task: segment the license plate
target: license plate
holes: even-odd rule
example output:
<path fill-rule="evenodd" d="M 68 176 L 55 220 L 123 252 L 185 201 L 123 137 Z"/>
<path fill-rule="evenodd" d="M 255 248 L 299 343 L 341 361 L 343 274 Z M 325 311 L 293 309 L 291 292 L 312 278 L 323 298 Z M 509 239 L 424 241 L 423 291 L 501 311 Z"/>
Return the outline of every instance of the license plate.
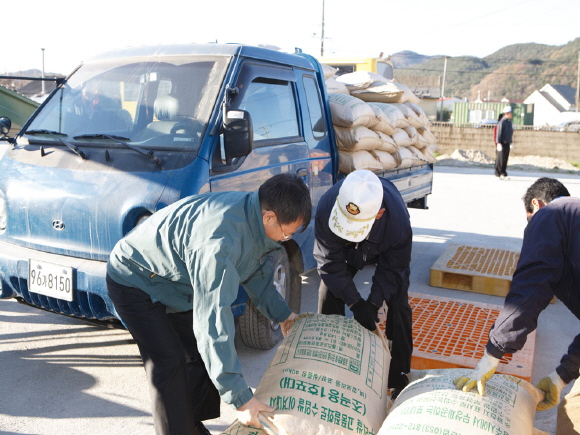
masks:
<path fill-rule="evenodd" d="M 29 291 L 40 294 L 68 301 L 73 301 L 73 268 L 31 259 L 29 261 L 29 278 L 28 283 Z"/>

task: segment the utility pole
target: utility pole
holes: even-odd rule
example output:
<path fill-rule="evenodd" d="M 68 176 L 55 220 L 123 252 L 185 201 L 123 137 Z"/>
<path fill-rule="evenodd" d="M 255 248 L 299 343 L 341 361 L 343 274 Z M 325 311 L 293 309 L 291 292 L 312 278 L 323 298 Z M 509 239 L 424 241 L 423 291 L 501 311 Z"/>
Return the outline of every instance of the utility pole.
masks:
<path fill-rule="evenodd" d="M 447 55 L 444 59 L 444 67 L 442 83 L 441 92 L 441 105 L 440 112 L 439 121 L 442 122 L 443 118 L 444 96 L 445 86 L 446 75 L 447 63 L 448 58 Z"/>
<path fill-rule="evenodd" d="M 580 111 L 579 110 L 580 94 L 580 51 L 579 49 L 578 56 L 578 65 L 577 80 L 576 99 L 576 112 Z"/>
<path fill-rule="evenodd" d="M 42 52 L 42 77 L 44 80 L 45 76 L 45 69 L 44 58 L 44 54 L 45 48 L 41 48 Z M 46 93 L 45 90 L 45 82 L 46 81 L 42 80 L 42 93 L 43 95 Z"/>
<path fill-rule="evenodd" d="M 321 33 L 321 57 L 324 56 L 324 41 L 325 35 L 324 31 L 325 19 L 325 0 L 322 0 L 322 14 Z"/>

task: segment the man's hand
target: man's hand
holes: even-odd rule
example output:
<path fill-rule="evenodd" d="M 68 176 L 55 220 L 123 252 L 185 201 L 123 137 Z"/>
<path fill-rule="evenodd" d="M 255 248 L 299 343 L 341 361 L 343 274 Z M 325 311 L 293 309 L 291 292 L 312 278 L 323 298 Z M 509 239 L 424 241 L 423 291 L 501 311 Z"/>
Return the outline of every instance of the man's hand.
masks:
<path fill-rule="evenodd" d="M 481 396 L 485 396 L 485 384 L 494 374 L 500 360 L 490 355 L 486 351 L 483 357 L 479 362 L 471 374 L 471 376 L 462 376 L 455 379 L 454 383 L 457 389 L 461 389 L 462 391 L 467 392 L 476 387 Z"/>
<path fill-rule="evenodd" d="M 281 331 L 284 337 L 286 336 L 291 328 L 294 324 L 296 317 L 297 319 L 297 314 L 293 312 L 292 312 L 286 320 L 280 323 Z"/>
<path fill-rule="evenodd" d="M 502 151 L 502 147 L 501 143 L 497 143 L 496 146 L 497 151 Z"/>
<path fill-rule="evenodd" d="M 557 373 L 553 371 L 549 376 L 542 378 L 536 387 L 544 392 L 544 401 L 539 402 L 536 409 L 540 411 L 546 410 L 558 404 L 560 400 L 560 394 L 565 385 L 565 384 Z"/>
<path fill-rule="evenodd" d="M 244 425 L 259 428 L 262 426 L 259 420 L 258 416 L 259 412 L 273 412 L 276 408 L 265 405 L 258 400 L 254 397 L 236 410 L 236 417 L 238 421 Z"/>
<path fill-rule="evenodd" d="M 376 307 L 371 303 L 361 298 L 357 302 L 353 304 L 350 308 L 356 321 L 368 330 L 373 331 L 376 329 L 376 324 L 378 321 L 378 307 Z"/>

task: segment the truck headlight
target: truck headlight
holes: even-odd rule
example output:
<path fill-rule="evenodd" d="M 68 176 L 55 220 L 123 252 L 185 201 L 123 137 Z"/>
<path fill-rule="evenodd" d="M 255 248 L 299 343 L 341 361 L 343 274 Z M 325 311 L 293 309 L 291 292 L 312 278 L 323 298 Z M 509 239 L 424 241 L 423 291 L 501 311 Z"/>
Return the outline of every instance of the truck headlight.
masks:
<path fill-rule="evenodd" d="M 0 197 L 0 232 L 4 231 L 7 227 L 7 213 L 6 202 L 4 198 Z"/>

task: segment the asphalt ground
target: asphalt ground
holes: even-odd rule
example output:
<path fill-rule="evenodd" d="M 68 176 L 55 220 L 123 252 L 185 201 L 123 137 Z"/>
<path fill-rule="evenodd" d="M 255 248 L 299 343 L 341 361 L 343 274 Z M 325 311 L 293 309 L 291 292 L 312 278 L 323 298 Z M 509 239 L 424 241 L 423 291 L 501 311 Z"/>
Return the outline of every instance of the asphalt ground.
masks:
<path fill-rule="evenodd" d="M 154 435 L 145 375 L 136 346 L 126 330 L 104 327 L 32 308 L 12 300 L 0 300 L 0 434 L 57 435 L 97 434 Z M 498 305 L 503 304 L 503 298 L 475 293 L 431 287 L 429 283 L 430 269 L 450 242 L 473 246 L 481 246 L 512 250 L 520 250 L 526 219 L 521 199 L 528 186 L 541 176 L 551 176 L 563 182 L 574 196 L 580 196 L 580 176 L 569 173 L 510 171 L 510 180 L 502 181 L 495 178 L 490 169 L 436 166 L 433 193 L 428 199 L 429 210 L 410 210 L 414 234 L 410 292 Z M 532 379 L 533 383 L 552 372 L 580 328 L 577 319 L 557 300 L 541 314 L 537 331 Z M 275 351 L 259 351 L 248 348 L 237 338 L 237 347 L 247 383 L 253 388 L 257 386 Z M 319 277 L 313 269 L 303 276 L 302 312 L 316 312 Z M 205 422 L 212 434 L 218 434 L 235 420 L 235 415 L 228 405 L 223 404 L 221 418 Z M 555 409 L 536 413 L 536 428 L 555 434 Z M 356 276 L 357 285 L 363 294 L 368 293 L 373 270 L 368 267 Z"/>

